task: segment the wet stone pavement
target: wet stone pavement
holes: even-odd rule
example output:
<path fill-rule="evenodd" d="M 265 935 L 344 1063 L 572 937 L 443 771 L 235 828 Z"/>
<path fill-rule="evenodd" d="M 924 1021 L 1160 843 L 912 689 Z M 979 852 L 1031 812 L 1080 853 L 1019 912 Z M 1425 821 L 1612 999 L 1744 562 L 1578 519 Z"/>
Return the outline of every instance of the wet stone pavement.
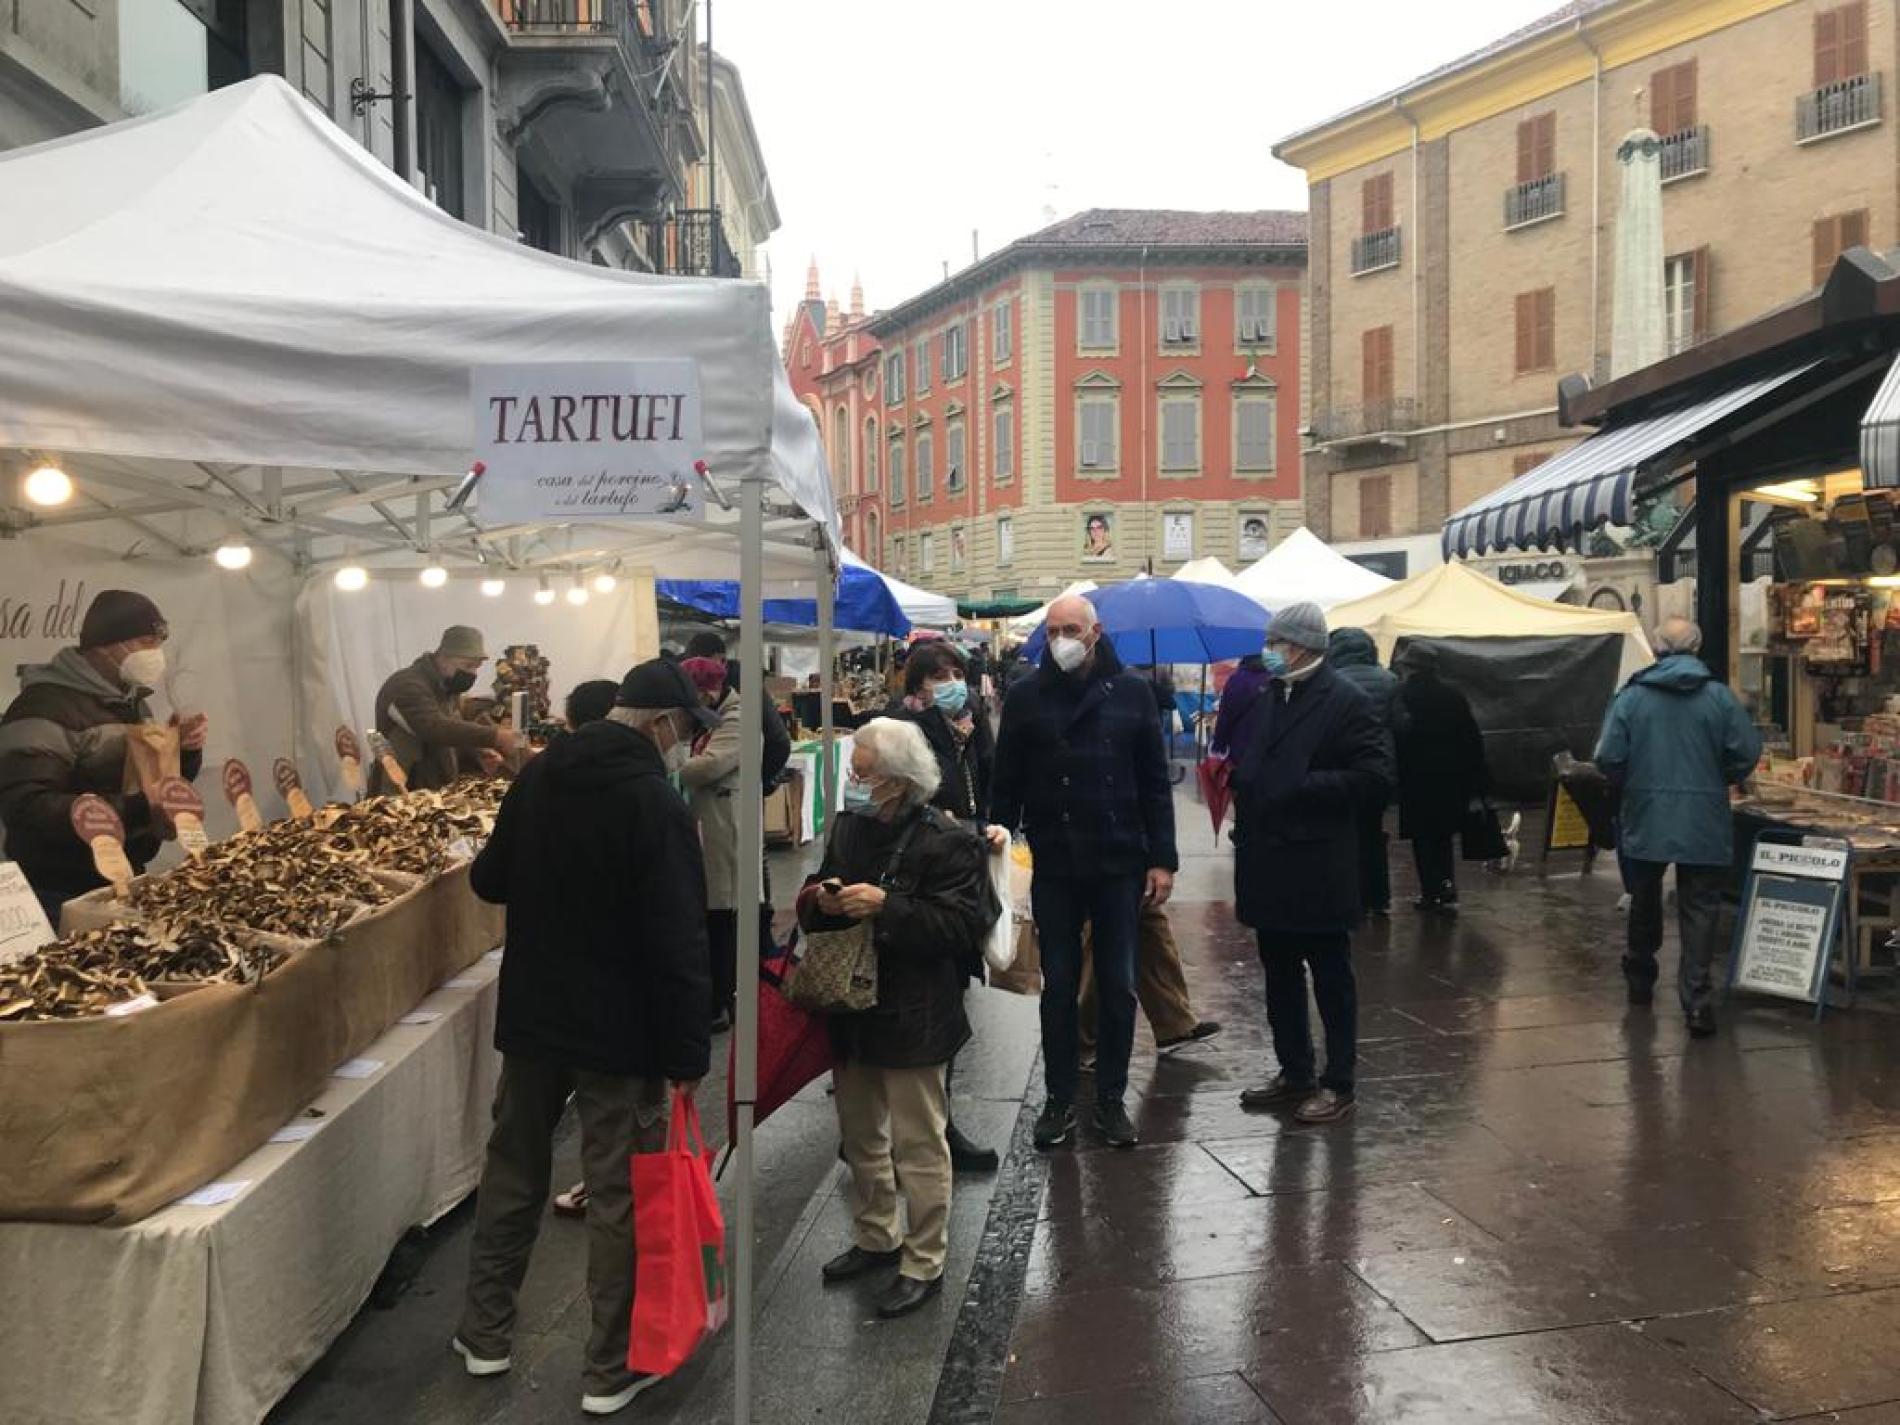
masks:
<path fill-rule="evenodd" d="M 1129 1101 L 1143 1144 L 1123 1153 L 1100 1146 L 1085 1121 L 1075 1148 L 1037 1156 L 1026 1134 L 1041 1095 L 1033 1001 L 986 991 L 971 998 L 979 1039 L 957 1069 L 956 1117 L 1007 1155 L 995 1178 L 959 1178 L 945 1294 L 911 1319 L 878 1323 L 868 1307 L 876 1286 L 823 1289 L 817 1266 L 850 1237 L 830 1103 L 816 1084 L 762 1129 L 757 1421 L 946 1425 L 1198 1425 L 1523 1422 L 1545 1425 L 1803 1420 L 1900 1425 L 1900 1017 L 1878 1000 L 1814 1025 L 1802 1007 L 1749 998 L 1728 1003 L 1717 1040 L 1691 1042 L 1668 994 L 1651 1011 L 1626 1008 L 1617 964 L 1624 930 L 1613 866 L 1579 878 L 1572 859 L 1499 878 L 1467 867 L 1457 920 L 1415 914 L 1406 848 L 1394 845 L 1396 913 L 1356 937 L 1362 1032 L 1358 1113 L 1345 1124 L 1313 1130 L 1239 1108 L 1239 1089 L 1273 1072 L 1252 939 L 1231 919 L 1231 861 L 1213 850 L 1203 810 L 1184 798 L 1179 808 L 1187 856 L 1172 916 L 1199 1012 L 1227 1026 L 1219 1039 L 1157 1059 L 1145 1024 L 1139 1032 Z M 451 1421 L 495 1425 L 580 1419 L 575 1396 L 586 1317 L 580 1232 L 565 1222 L 546 1226 L 525 1293 L 513 1375 L 470 1381 L 447 1356 L 468 1246 L 466 1209 L 432 1229 L 408 1290 L 386 1310 L 369 1309 L 273 1415 L 272 1422 Z M 676 1378 L 643 1397 L 621 1418 L 682 1423 L 730 1419 L 730 1332 Z M 722 1121 L 723 1082 L 708 1085 L 708 1122 Z M 1662 985 L 1673 984 L 1673 915 Z"/>

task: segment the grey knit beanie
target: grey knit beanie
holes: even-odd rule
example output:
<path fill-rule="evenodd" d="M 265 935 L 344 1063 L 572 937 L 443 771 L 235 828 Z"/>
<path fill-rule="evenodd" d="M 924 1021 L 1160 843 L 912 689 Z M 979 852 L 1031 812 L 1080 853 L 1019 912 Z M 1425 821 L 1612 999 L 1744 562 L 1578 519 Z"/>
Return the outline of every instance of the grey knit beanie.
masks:
<path fill-rule="evenodd" d="M 1300 602 L 1287 606 L 1272 615 L 1267 635 L 1269 640 L 1277 640 L 1309 650 L 1323 653 L 1327 648 L 1329 633 L 1324 615 L 1319 606 L 1311 602 Z"/>

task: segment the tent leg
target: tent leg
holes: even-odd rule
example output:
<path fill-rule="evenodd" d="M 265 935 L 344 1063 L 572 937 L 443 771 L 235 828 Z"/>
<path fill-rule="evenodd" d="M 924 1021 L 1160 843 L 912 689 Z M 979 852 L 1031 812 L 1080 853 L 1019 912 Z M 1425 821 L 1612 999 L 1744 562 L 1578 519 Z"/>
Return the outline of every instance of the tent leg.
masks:
<path fill-rule="evenodd" d="M 820 664 L 820 722 L 819 785 L 816 802 L 818 824 L 822 834 L 828 834 L 832 823 L 834 789 L 839 785 L 833 709 L 836 647 L 834 624 L 835 589 L 830 572 L 826 569 L 818 578 L 817 611 Z"/>
<path fill-rule="evenodd" d="M 737 1016 L 732 1088 L 735 1108 L 737 1226 L 729 1238 L 732 1269 L 732 1316 L 735 1340 L 734 1422 L 749 1425 L 752 1419 L 752 1365 L 756 1256 L 754 1125 L 757 1088 L 759 989 L 758 953 L 763 886 L 762 709 L 765 695 L 763 644 L 763 470 L 751 470 L 741 483 L 741 547 L 740 648 L 741 684 L 741 745 L 738 807 L 737 948 Z"/>

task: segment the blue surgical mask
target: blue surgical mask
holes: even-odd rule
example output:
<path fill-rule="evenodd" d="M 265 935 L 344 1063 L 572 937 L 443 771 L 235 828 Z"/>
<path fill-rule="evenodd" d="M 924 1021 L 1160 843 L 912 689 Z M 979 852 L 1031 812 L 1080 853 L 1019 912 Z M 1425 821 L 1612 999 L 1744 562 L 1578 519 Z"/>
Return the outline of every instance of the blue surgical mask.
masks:
<path fill-rule="evenodd" d="M 875 804 L 871 784 L 851 778 L 847 780 L 843 789 L 843 806 L 845 810 L 861 812 L 873 810 Z"/>
<path fill-rule="evenodd" d="M 935 706 L 951 717 L 960 716 L 966 708 L 968 700 L 968 684 L 958 679 L 933 685 L 932 689 Z"/>
<path fill-rule="evenodd" d="M 1266 671 L 1272 677 L 1277 678 L 1284 677 L 1289 670 L 1288 662 L 1285 653 L 1276 648 L 1268 647 L 1262 652 L 1262 661 Z"/>

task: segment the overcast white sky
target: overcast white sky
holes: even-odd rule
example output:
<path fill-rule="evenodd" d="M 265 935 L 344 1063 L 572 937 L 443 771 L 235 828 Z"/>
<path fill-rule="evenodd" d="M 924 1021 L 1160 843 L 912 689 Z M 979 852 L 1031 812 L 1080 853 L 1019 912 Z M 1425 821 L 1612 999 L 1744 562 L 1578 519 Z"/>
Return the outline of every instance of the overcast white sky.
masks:
<path fill-rule="evenodd" d="M 1558 9 L 1561 0 L 1468 0 L 1452 5 L 1402 0 L 1140 0 L 968 0 L 959 6 L 913 0 L 712 0 L 715 46 L 739 66 L 784 223 L 769 245 L 778 325 L 801 295 L 808 261 L 815 254 L 828 292 L 846 303 L 853 272 L 862 273 L 868 308 L 890 307 L 970 262 L 972 228 L 985 255 L 1057 217 L 1090 207 L 1306 208 L 1303 178 L 1270 157 L 1271 143 Z"/>

